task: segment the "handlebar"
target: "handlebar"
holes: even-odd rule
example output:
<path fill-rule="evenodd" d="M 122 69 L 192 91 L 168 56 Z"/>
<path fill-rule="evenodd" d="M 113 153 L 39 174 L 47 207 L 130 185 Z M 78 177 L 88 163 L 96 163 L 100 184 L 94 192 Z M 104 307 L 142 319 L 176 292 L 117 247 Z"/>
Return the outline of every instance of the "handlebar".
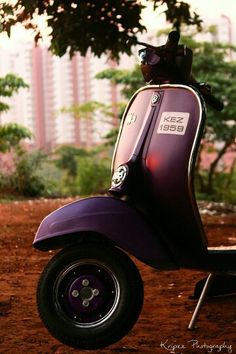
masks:
<path fill-rule="evenodd" d="M 222 111 L 224 107 L 224 104 L 211 93 L 211 88 L 209 84 L 196 82 L 191 84 L 198 89 L 204 98 L 205 102 L 218 111 Z"/>
<path fill-rule="evenodd" d="M 193 53 L 191 49 L 183 45 L 178 44 L 180 37 L 179 33 L 176 30 L 169 33 L 166 44 L 158 47 L 142 42 L 137 42 L 135 43 L 146 47 L 138 51 L 141 64 L 141 69 L 145 80 L 151 84 L 174 83 L 180 83 L 194 86 L 198 89 L 204 98 L 205 102 L 220 112 L 224 107 L 223 103 L 214 96 L 212 95 L 210 86 L 206 84 L 197 82 L 192 74 L 192 69 Z"/>
<path fill-rule="evenodd" d="M 137 41 L 135 44 L 141 45 L 152 51 L 152 55 L 154 56 L 158 56 L 168 62 L 178 53 L 179 54 L 183 54 L 184 52 L 184 46 L 178 45 L 179 40 L 180 36 L 178 32 L 177 31 L 173 31 L 169 33 L 167 41 L 165 45 L 159 46 L 159 47 L 148 44 L 149 43 L 141 42 Z M 145 51 L 145 49 L 142 49 L 138 52 L 140 53 Z"/>

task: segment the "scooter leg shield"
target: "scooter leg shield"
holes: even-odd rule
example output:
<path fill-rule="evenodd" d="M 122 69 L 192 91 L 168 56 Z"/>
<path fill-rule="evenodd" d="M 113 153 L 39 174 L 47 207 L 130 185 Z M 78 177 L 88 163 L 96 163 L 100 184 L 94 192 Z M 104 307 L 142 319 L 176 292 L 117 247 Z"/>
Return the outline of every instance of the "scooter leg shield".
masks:
<path fill-rule="evenodd" d="M 141 214 L 136 210 L 123 201 L 112 197 L 93 197 L 82 199 L 66 205 L 56 210 L 47 216 L 41 223 L 36 234 L 33 245 L 36 249 L 45 250 L 60 248 L 76 243 L 77 244 L 82 240 L 86 240 L 87 236 L 89 241 L 90 235 L 96 235 L 96 241 L 105 240 L 109 241 L 128 252 L 144 262 L 160 269 L 177 269 L 178 267 L 174 261 L 168 249 L 163 243 L 159 234 L 152 229 Z"/>

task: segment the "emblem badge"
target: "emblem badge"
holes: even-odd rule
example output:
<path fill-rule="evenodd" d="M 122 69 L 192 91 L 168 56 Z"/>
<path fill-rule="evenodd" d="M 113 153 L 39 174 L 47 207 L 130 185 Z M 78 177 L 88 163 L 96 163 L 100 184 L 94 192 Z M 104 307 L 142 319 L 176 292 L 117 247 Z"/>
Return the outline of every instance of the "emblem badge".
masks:
<path fill-rule="evenodd" d="M 121 185 L 126 178 L 128 174 L 128 166 L 124 165 L 123 165 L 119 167 L 118 167 L 114 173 L 112 177 L 112 187 L 117 187 Z"/>
<path fill-rule="evenodd" d="M 155 92 L 152 96 L 151 102 L 153 106 L 154 105 L 158 103 L 160 99 L 160 94 L 156 93 Z"/>
<path fill-rule="evenodd" d="M 137 120 L 137 115 L 133 113 L 129 113 L 126 118 L 126 124 L 129 125 L 133 123 Z"/>

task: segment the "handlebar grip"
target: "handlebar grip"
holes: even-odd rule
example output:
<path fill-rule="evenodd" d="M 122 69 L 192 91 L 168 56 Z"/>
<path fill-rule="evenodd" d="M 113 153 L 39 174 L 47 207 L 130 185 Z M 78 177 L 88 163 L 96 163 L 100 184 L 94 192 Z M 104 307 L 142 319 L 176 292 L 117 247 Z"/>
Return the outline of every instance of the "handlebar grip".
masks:
<path fill-rule="evenodd" d="M 203 96 L 205 100 L 206 103 L 210 105 L 210 106 L 218 111 L 222 111 L 224 107 L 224 104 L 219 100 L 217 98 L 210 94 L 203 94 Z"/>
<path fill-rule="evenodd" d="M 199 82 L 197 82 L 193 75 L 194 74 L 191 74 L 190 79 L 190 83 L 199 90 L 203 97 L 206 103 L 210 105 L 210 106 L 218 111 L 222 111 L 224 107 L 224 105 L 221 101 L 211 94 L 211 88 L 208 84 Z"/>

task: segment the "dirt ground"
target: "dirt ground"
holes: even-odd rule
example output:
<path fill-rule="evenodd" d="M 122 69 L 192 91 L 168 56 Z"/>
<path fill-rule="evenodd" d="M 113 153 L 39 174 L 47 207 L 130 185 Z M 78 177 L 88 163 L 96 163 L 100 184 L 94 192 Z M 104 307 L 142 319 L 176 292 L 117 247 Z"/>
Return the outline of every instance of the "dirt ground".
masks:
<path fill-rule="evenodd" d="M 188 298 L 193 292 L 195 282 L 202 278 L 206 274 L 200 272 L 183 270 L 175 272 L 158 272 L 138 262 L 137 263 L 144 281 L 145 291 L 145 300 L 143 310 L 138 322 L 130 333 L 119 342 L 105 349 L 93 351 L 98 354 L 128 353 L 151 354 L 176 354 L 236 353 L 236 295 L 214 298 L 207 301 L 200 316 L 197 327 L 193 332 L 186 329 L 197 301 Z M 32 249 L 32 242 L 39 223 L 45 215 L 70 200 L 46 200 L 11 202 L 0 204 L 0 347 L 0 353 L 8 354 L 40 354 L 53 353 L 60 354 L 85 353 L 85 351 L 76 350 L 63 345 L 52 337 L 44 327 L 37 313 L 35 295 L 38 278 L 44 266 L 52 256 L 53 252 L 40 252 Z M 203 221 L 211 244 L 217 246 L 223 244 L 231 245 L 236 244 L 236 210 L 201 204 Z"/>

